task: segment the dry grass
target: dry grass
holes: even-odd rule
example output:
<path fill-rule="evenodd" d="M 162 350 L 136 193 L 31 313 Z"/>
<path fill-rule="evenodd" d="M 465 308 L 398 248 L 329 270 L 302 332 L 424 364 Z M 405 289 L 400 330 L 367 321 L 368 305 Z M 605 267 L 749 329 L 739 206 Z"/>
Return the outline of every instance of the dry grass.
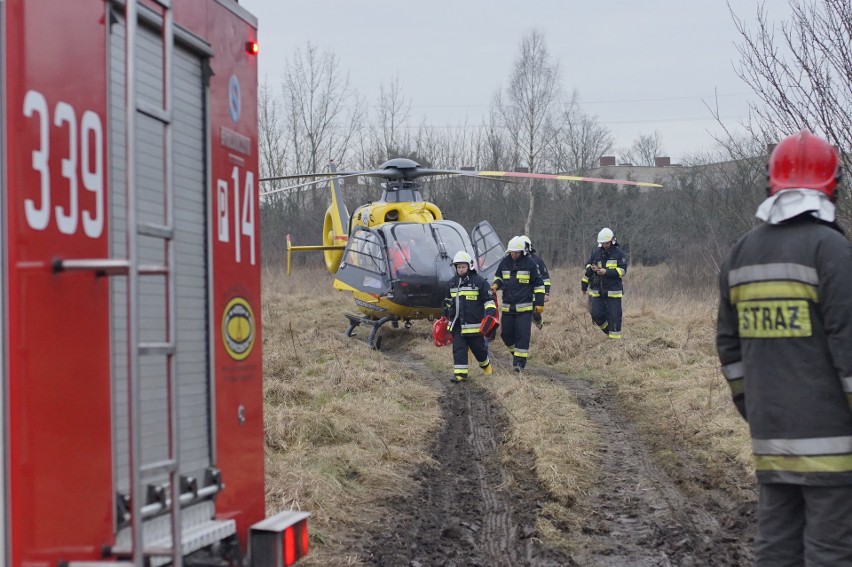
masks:
<path fill-rule="evenodd" d="M 316 272 L 285 280 L 280 277 L 266 278 L 263 309 L 264 339 L 265 420 L 267 452 L 267 505 L 270 513 L 285 509 L 304 509 L 312 512 L 311 528 L 314 545 L 311 561 L 315 564 L 346 564 L 352 559 L 341 553 L 361 520 L 369 518 L 378 497 L 404 492 L 410 472 L 431 459 L 429 450 L 441 417 L 435 391 L 419 382 L 412 371 L 368 349 L 363 342 L 341 337 L 343 297 L 328 292 L 331 282 L 329 275 Z M 295 290 L 321 289 L 316 297 Z"/>
<path fill-rule="evenodd" d="M 309 564 L 355 564 L 359 560 L 347 554 L 347 542 L 377 514 L 382 497 L 407 491 L 411 472 L 429 460 L 435 432 L 441 427 L 437 388 L 428 386 L 416 372 L 382 353 L 370 351 L 362 339 L 347 339 L 340 334 L 346 326 L 342 313 L 349 308 L 349 296 L 331 290 L 332 275 L 314 270 L 289 277 L 273 272 L 266 273 L 263 305 L 267 459 L 267 501 L 270 512 L 291 508 L 311 510 L 313 547 Z M 608 385 L 669 473 L 687 479 L 699 476 L 711 485 L 733 491 L 751 487 L 748 429 L 733 408 L 715 356 L 715 297 L 708 293 L 698 297 L 673 282 L 669 271 L 631 266 L 625 302 L 624 340 L 609 341 L 589 320 L 586 299 L 579 292 L 579 270 L 555 270 L 553 300 L 547 306 L 543 331 L 534 330 L 531 365 L 549 366 L 567 375 Z M 543 537 L 562 545 L 560 525 L 570 517 L 569 511 L 596 478 L 598 433 L 569 391 L 541 376 L 526 374 L 522 380 L 499 366 L 492 377 L 484 380 L 474 366 L 471 378 L 488 389 L 509 418 L 506 446 L 535 455 L 535 473 L 554 500 L 544 508 L 539 527 Z M 438 373 L 451 375 L 451 350 L 432 347 L 425 322 L 417 322 L 412 332 L 396 331 L 390 349 L 409 351 Z M 494 352 L 506 359 L 505 348 L 496 340 Z"/>
<path fill-rule="evenodd" d="M 623 341 L 611 341 L 598 331 L 588 316 L 587 301 L 579 292 L 578 278 L 567 276 L 572 295 L 559 296 L 548 308 L 551 324 L 543 332 L 536 348 L 545 347 L 541 360 L 569 375 L 584 377 L 614 386 L 621 404 L 646 437 L 661 463 L 673 474 L 683 477 L 693 476 L 696 471 L 683 469 L 689 459 L 703 466 L 702 476 L 722 488 L 736 490 L 751 485 L 751 460 L 747 426 L 734 409 L 727 386 L 720 372 L 715 350 L 716 295 L 712 291 L 686 289 L 675 283 L 668 269 L 636 267 L 628 273 L 624 303 Z M 684 452 L 688 460 L 677 455 Z"/>

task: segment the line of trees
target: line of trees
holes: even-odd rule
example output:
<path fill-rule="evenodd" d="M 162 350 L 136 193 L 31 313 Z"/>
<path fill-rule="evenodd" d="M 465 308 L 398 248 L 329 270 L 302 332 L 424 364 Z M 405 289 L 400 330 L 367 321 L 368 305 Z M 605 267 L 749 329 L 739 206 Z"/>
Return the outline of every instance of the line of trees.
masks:
<path fill-rule="evenodd" d="M 775 35 L 762 8 L 751 27 L 731 13 L 742 38 L 738 71 L 758 96 L 743 135 L 730 133 L 717 139 L 718 150 L 686 159 L 682 167 L 666 169 L 663 188 L 648 191 L 587 183 L 527 182 L 510 185 L 466 178 L 425 179 L 423 197 L 436 203 L 447 216 L 469 227 L 486 218 L 506 241 L 515 234 L 528 234 L 543 257 L 553 265 L 581 264 L 594 244 L 594 236 L 602 226 L 611 226 L 634 263 L 677 263 L 684 285 L 712 281 L 727 247 L 754 223 L 753 213 L 765 193 L 765 166 L 769 144 L 806 126 L 844 149 L 852 146 L 852 8 L 847 0 L 825 0 L 818 6 L 799 0 L 780 35 Z M 601 156 L 617 153 L 618 161 L 650 166 L 664 151 L 660 133 L 642 134 L 629 148 L 615 150 L 611 131 L 579 106 L 576 92 L 566 94 L 560 73 L 542 34 L 534 29 L 523 37 L 506 82 L 493 96 L 489 112 L 481 124 L 461 124 L 455 129 L 437 129 L 413 123 L 410 101 L 397 77 L 381 87 L 371 112 L 332 53 L 323 53 L 310 44 L 287 59 L 279 95 L 267 83 L 260 88 L 260 157 L 262 178 L 323 170 L 331 159 L 347 170 L 369 169 L 392 157 L 409 157 L 424 166 L 512 171 L 518 168 L 583 175 L 598 165 Z M 262 199 L 262 243 L 265 262 L 279 262 L 283 257 L 286 233 L 298 244 L 318 243 L 328 198 L 321 185 L 280 192 Z M 381 190 L 375 182 L 346 180 L 345 197 L 349 210 L 377 198 Z M 841 222 L 851 219 L 848 198 L 841 210 Z M 264 190 L 282 187 L 286 180 L 266 184 Z"/>

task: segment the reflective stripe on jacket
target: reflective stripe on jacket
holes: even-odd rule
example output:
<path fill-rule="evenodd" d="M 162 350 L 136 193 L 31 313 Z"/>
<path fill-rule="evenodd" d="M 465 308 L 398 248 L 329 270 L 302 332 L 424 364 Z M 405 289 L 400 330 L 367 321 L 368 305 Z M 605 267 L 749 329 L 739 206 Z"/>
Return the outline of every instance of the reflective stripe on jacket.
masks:
<path fill-rule="evenodd" d="M 535 250 L 532 250 L 530 255 L 537 265 L 539 269 L 542 278 L 545 291 L 545 294 L 550 294 L 551 286 L 550 274 L 544 261 L 541 257 L 536 254 Z"/>
<path fill-rule="evenodd" d="M 614 243 L 608 250 L 601 247 L 595 248 L 585 266 L 585 271 L 581 281 L 581 287 L 584 292 L 588 290 L 591 296 L 600 296 L 601 291 L 607 291 L 609 297 L 621 297 L 623 293 L 623 283 L 622 279 L 626 273 L 628 263 L 626 257 L 619 247 L 618 243 Z M 599 276 L 591 270 L 593 266 L 604 267 L 608 270 L 605 275 Z"/>
<path fill-rule="evenodd" d="M 750 426 L 755 466 L 759 482 L 822 485 L 852 484 L 852 311 L 852 246 L 838 230 L 807 215 L 777 225 L 765 224 L 753 229 L 735 244 L 720 273 L 720 299 L 717 326 L 717 352 L 735 404 Z"/>
<path fill-rule="evenodd" d="M 534 305 L 543 305 L 545 289 L 542 278 L 536 263 L 530 255 L 523 255 L 515 262 L 508 253 L 501 261 L 495 273 L 494 283 L 502 290 L 502 302 L 501 311 L 506 312 L 517 312 L 532 311 Z"/>
<path fill-rule="evenodd" d="M 486 280 L 474 272 L 461 276 L 455 275 L 449 285 L 445 299 L 448 317 L 455 326 L 460 326 L 462 334 L 475 334 L 479 332 L 481 322 L 485 314 L 496 314 L 496 306 L 489 286 Z"/>

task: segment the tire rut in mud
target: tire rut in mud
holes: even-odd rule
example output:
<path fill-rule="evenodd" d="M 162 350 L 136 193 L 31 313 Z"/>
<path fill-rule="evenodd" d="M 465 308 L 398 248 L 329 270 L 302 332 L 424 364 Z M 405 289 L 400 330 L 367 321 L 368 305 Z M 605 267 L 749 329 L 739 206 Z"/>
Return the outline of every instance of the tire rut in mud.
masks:
<path fill-rule="evenodd" d="M 503 462 L 500 449 L 507 423 L 505 417 L 489 393 L 476 385 L 475 381 L 456 384 L 445 382 L 424 363 L 407 359 L 405 364 L 415 367 L 437 387 L 444 389 L 440 397 L 444 426 L 437 436 L 433 452 L 434 464 L 419 471 L 414 479 L 420 488 L 411 498 L 388 504 L 389 512 L 371 537 L 361 558 L 364 562 L 377 565 L 410 566 L 487 566 L 497 565 L 568 566 L 576 564 L 564 552 L 542 546 L 535 529 L 539 506 L 548 497 L 533 473 L 534 458 L 528 454 L 512 454 Z"/>
<path fill-rule="evenodd" d="M 586 515 L 573 559 L 580 565 L 600 567 L 631 566 L 738 566 L 752 563 L 751 538 L 754 522 L 753 504 L 738 501 L 718 490 L 706 487 L 708 483 L 699 478 L 673 479 L 656 463 L 641 436 L 619 410 L 615 392 L 600 388 L 585 380 L 573 379 L 550 369 L 532 367 L 527 373 L 542 376 L 562 385 L 572 392 L 601 437 L 600 474 L 589 493 L 580 499 L 577 506 Z M 691 483 L 691 498 L 681 487 L 686 481 Z M 689 471 L 700 470 L 700 464 L 689 463 Z"/>

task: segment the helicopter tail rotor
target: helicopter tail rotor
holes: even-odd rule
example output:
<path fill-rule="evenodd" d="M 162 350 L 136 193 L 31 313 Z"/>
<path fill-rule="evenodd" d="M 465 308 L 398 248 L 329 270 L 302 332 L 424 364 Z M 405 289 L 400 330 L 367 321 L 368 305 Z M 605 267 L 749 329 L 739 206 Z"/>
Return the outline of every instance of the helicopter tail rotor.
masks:
<path fill-rule="evenodd" d="M 328 247 L 345 246 L 348 240 L 349 228 L 349 215 L 345 205 L 342 193 L 343 179 L 333 179 L 328 180 L 331 196 L 331 203 L 325 214 L 323 229 L 323 245 Z M 325 264 L 329 272 L 336 273 L 342 260 L 343 248 L 325 249 L 324 256 Z M 330 173 L 336 173 L 337 169 L 336 163 L 332 161 L 330 165 Z"/>
<path fill-rule="evenodd" d="M 337 215 L 333 205 L 328 208 L 325 215 L 323 229 L 323 240 L 324 258 L 326 267 L 330 273 L 336 273 L 341 263 L 345 246 L 348 240 L 348 216 L 342 219 Z"/>

